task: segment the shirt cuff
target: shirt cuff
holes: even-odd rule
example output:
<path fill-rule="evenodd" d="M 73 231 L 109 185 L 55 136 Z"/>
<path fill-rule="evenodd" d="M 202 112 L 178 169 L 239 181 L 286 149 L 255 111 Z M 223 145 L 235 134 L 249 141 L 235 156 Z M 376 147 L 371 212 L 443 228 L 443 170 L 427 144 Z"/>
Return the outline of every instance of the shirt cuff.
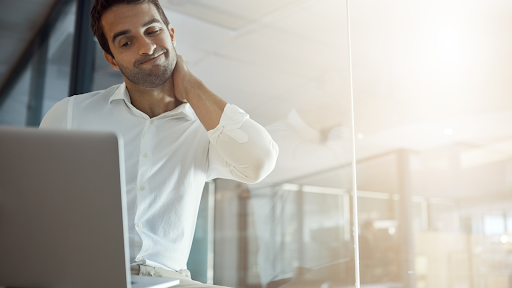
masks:
<path fill-rule="evenodd" d="M 239 129 L 243 124 L 245 120 L 249 118 L 249 115 L 241 109 L 235 105 L 227 104 L 224 109 L 219 123 L 217 127 L 207 132 L 207 135 L 211 142 L 215 145 L 219 136 L 223 133 L 228 135 L 240 143 L 244 143 L 248 141 L 248 135 L 244 132 Z"/>

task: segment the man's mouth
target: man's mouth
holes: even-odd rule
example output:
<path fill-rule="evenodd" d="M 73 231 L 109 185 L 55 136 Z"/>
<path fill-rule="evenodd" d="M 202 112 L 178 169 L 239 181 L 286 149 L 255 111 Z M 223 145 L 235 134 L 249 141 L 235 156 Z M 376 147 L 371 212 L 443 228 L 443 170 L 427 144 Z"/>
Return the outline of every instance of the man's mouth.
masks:
<path fill-rule="evenodd" d="M 164 54 L 165 53 L 162 53 L 160 54 L 155 57 L 141 63 L 140 65 L 146 64 L 158 58 Z"/>

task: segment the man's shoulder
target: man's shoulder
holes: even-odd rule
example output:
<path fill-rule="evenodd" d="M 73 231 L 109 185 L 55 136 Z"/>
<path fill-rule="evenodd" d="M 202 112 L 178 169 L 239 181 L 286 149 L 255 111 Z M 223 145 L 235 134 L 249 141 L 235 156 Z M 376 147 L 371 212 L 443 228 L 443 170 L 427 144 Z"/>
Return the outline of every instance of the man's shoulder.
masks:
<path fill-rule="evenodd" d="M 76 104 L 82 104 L 90 102 L 108 102 L 113 93 L 116 91 L 121 84 L 116 84 L 104 90 L 93 91 L 91 92 L 82 94 L 74 95 L 70 97 L 75 103 Z"/>
<path fill-rule="evenodd" d="M 58 102 L 47 112 L 40 125 L 41 128 L 53 128 L 70 129 L 72 120 L 78 116 L 76 112 L 85 111 L 97 111 L 101 106 L 108 107 L 104 104 L 107 104 L 110 98 L 120 85 L 115 85 L 104 90 L 96 91 L 67 97 Z"/>

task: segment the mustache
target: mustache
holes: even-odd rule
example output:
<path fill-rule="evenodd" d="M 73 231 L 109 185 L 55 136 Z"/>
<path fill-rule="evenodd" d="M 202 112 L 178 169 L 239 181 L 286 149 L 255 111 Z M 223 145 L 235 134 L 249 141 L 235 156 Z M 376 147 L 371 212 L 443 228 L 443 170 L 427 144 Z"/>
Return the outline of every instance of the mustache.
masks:
<path fill-rule="evenodd" d="M 142 57 L 134 62 L 134 67 L 138 67 L 143 63 L 156 57 L 160 55 L 161 54 L 168 53 L 168 51 L 166 48 L 162 47 L 156 47 L 151 55 L 147 55 Z"/>

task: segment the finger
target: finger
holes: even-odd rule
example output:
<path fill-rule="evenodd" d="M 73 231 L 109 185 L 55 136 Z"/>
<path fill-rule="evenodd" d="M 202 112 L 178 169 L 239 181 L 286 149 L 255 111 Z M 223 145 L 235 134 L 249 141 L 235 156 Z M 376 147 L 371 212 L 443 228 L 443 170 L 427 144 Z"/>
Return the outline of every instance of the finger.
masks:
<path fill-rule="evenodd" d="M 184 57 L 181 55 L 177 54 L 178 58 L 178 62 L 185 68 L 188 70 L 188 67 Z"/>

